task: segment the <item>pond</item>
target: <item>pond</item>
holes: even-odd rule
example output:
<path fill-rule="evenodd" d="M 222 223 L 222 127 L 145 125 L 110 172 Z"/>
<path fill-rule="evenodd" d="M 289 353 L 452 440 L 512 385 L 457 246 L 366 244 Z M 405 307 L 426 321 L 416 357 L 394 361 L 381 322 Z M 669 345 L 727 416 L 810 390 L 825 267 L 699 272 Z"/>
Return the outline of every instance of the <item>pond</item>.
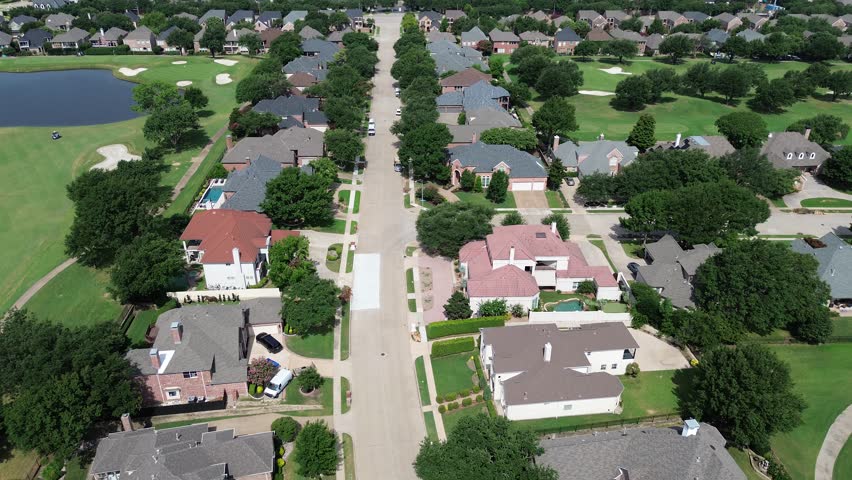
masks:
<path fill-rule="evenodd" d="M 123 121 L 137 117 L 139 114 L 130 108 L 133 104 L 132 91 L 136 84 L 115 78 L 110 70 L 85 69 L 76 70 L 22 73 L 0 73 L 0 96 L 3 100 L 0 109 L 0 127 L 33 126 L 70 126 L 93 125 Z"/>

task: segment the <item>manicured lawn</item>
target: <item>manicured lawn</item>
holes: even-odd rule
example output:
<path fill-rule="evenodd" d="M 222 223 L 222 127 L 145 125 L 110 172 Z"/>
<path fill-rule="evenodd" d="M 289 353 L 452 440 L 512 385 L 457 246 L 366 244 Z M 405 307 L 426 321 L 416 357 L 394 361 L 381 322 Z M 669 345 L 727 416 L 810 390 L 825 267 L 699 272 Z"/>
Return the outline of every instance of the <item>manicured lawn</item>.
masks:
<path fill-rule="evenodd" d="M 609 255 L 606 247 L 603 240 L 596 240 L 592 239 L 594 240 L 589 240 L 590 243 L 600 249 L 603 253 L 613 272 L 617 272 L 618 270 Z"/>
<path fill-rule="evenodd" d="M 847 440 L 845 444 L 837 458 L 834 468 L 833 475 L 834 479 L 852 478 L 852 441 Z M 428 422 L 427 427 L 428 429 Z"/>
<path fill-rule="evenodd" d="M 773 345 L 768 347 L 789 364 L 796 391 L 803 396 L 808 406 L 802 415 L 803 424 L 790 432 L 775 435 L 772 440 L 772 447 L 786 467 L 793 479 L 814 479 L 815 461 L 829 427 L 835 419 L 852 401 L 852 377 L 849 373 L 852 369 L 852 343 L 838 343 L 815 346 L 805 345 Z M 848 471 L 843 475 L 834 478 L 851 478 L 852 471 Z"/>
<path fill-rule="evenodd" d="M 437 358 L 432 358 L 432 367 L 436 385 L 437 395 L 445 395 L 472 388 L 475 371 L 468 367 L 467 364 L 471 355 L 469 352 Z"/>
<path fill-rule="evenodd" d="M 222 135 L 213 145 L 199 167 L 195 175 L 189 180 L 184 188 L 164 212 L 164 216 L 170 216 L 175 214 L 188 213 L 189 209 L 199 200 L 204 188 L 207 184 L 207 177 L 215 165 L 221 161 L 226 149 L 226 136 Z"/>
<path fill-rule="evenodd" d="M 356 190 L 355 194 L 355 198 L 353 210 L 353 214 L 358 214 L 360 210 L 360 204 L 361 192 Z"/>
<path fill-rule="evenodd" d="M 355 251 L 351 249 L 347 250 L 347 256 L 346 273 L 351 273 L 353 269 L 354 265 L 354 257 Z"/>
<path fill-rule="evenodd" d="M 601 310 L 606 313 L 626 313 L 628 310 L 628 305 L 623 303 L 617 302 L 608 302 L 603 306 Z"/>
<path fill-rule="evenodd" d="M 0 446 L 4 446 L 3 453 L 3 460 L 0 464 L 0 478 L 5 479 L 24 479 L 30 471 L 37 460 L 39 456 L 34 452 L 27 452 L 10 447 L 6 450 L 7 446 L 4 440 L 0 438 Z"/>
<path fill-rule="evenodd" d="M 345 480 L 355 480 L 355 468 L 354 449 L 352 437 L 346 433 L 342 433 L 343 453 Z"/>
<path fill-rule="evenodd" d="M 22 127 L 0 128 L 0 144 L 4 153 L 0 156 L 0 188 L 5 200 L 0 208 L 0 224 L 9 227 L 0 229 L 0 243 L 4 247 L 0 252 L 0 311 L 4 311 L 31 285 L 64 260 L 64 236 L 73 219 L 72 203 L 67 199 L 65 187 L 75 177 L 103 159 L 95 149 L 112 144 L 126 144 L 132 153 L 140 154 L 149 143 L 142 137 L 143 116 L 128 121 L 99 125 L 60 128 L 63 138 L 58 141 L 49 141 L 49 136 L 54 127 Z M 256 61 L 241 57 L 238 64 L 232 67 L 222 66 L 205 57 L 183 57 L 188 65 L 170 65 L 176 56 L 129 56 L 39 57 L 34 56 L 0 61 L 0 71 L 24 71 L 78 68 L 108 68 L 116 71 L 121 67 L 144 67 L 150 69 L 133 78 L 137 82 L 160 80 L 173 84 L 181 80 L 190 80 L 208 96 L 210 115 L 202 116 L 201 123 L 206 136 L 210 136 L 221 128 L 235 105 L 234 94 L 236 84 L 250 69 Z M 172 169 L 164 175 L 164 185 L 175 185 L 189 166 L 191 157 L 201 150 L 203 142 L 184 151 L 167 155 L 164 161 Z M 87 285 L 71 285 L 63 294 L 81 298 L 92 291 Z M 235 82 L 227 85 L 215 85 L 215 75 L 224 72 L 230 73 Z M 89 297 L 89 301 L 99 302 L 95 297 Z"/>
<path fill-rule="evenodd" d="M 311 335 L 303 337 L 299 336 L 286 336 L 285 339 L 287 349 L 303 357 L 329 359 L 333 358 L 333 330 L 327 333 Z"/>
<path fill-rule="evenodd" d="M 314 405 L 318 407 L 317 409 L 294 411 L 288 411 L 285 415 L 292 416 L 320 416 L 331 415 L 333 410 L 333 378 L 324 378 L 323 384 L 316 392 L 309 395 L 303 395 L 299 389 L 296 381 L 291 382 L 286 388 L 283 403 L 293 405 Z"/>
<path fill-rule="evenodd" d="M 540 304 L 543 305 L 554 302 L 575 298 L 583 298 L 582 296 L 577 294 L 561 293 L 559 291 L 543 290 L 540 293 Z"/>
<path fill-rule="evenodd" d="M 325 263 L 328 269 L 333 272 L 339 272 L 340 268 L 342 251 L 342 243 L 336 243 L 328 246 L 327 253 Z M 329 255 L 332 251 L 336 253 L 336 260 L 329 260 Z"/>
<path fill-rule="evenodd" d="M 563 198 L 561 197 L 560 192 L 551 190 L 545 190 L 545 195 L 548 203 L 548 207 L 552 209 L 559 209 L 568 207 L 567 203 L 563 203 Z"/>
<path fill-rule="evenodd" d="M 786 208 L 787 206 L 783 199 L 783 198 L 778 197 L 780 198 L 770 199 L 770 201 L 775 207 L 782 208 Z"/>
<path fill-rule="evenodd" d="M 438 439 L 437 429 L 433 412 L 429 411 L 423 413 L 427 436 L 431 441 L 436 442 L 440 439 Z"/>
<path fill-rule="evenodd" d="M 643 258 L 644 249 L 642 241 L 624 241 L 620 242 L 627 256 L 634 258 Z"/>
<path fill-rule="evenodd" d="M 745 475 L 747 480 L 765 480 L 765 478 L 761 476 L 751 467 L 749 459 L 748 453 L 735 447 L 726 447 L 727 451 L 733 458 L 737 464 L 742 470 Z"/>
<path fill-rule="evenodd" d="M 404 201 L 404 208 L 406 208 L 407 209 L 412 207 L 411 200 L 409 194 L 404 194 L 403 199 L 404 197 L 403 203 Z"/>
<path fill-rule="evenodd" d="M 358 222 L 356 221 L 352 221 L 350 225 L 350 234 L 356 234 L 357 232 L 358 226 Z M 344 225 L 344 229 L 345 231 L 345 227 Z"/>
<path fill-rule="evenodd" d="M 833 317 L 833 327 L 832 336 L 840 337 L 843 336 L 852 336 L 852 317 Z"/>
<path fill-rule="evenodd" d="M 424 357 L 420 356 L 415 361 L 415 367 L 421 401 L 422 406 L 430 405 L 431 401 L 429 393 L 426 373 L 425 368 Z"/>
<path fill-rule="evenodd" d="M 828 198 L 813 198 L 802 200 L 801 203 L 802 207 L 811 208 L 852 208 L 852 201 L 844 199 Z"/>
<path fill-rule="evenodd" d="M 343 306 L 342 310 L 341 325 L 340 356 L 340 360 L 346 360 L 349 358 L 350 322 L 350 309 L 348 304 Z"/>
<path fill-rule="evenodd" d="M 145 339 L 145 335 L 149 326 L 157 320 L 158 314 L 157 310 L 144 310 L 137 313 L 134 319 L 131 323 L 125 335 L 130 339 L 131 343 L 143 342 Z"/>
<path fill-rule="evenodd" d="M 414 252 L 418 249 L 417 248 L 416 246 L 409 246 L 407 247 L 406 248 L 406 256 L 408 257 L 412 257 Z"/>
<path fill-rule="evenodd" d="M 70 327 L 95 324 L 101 322 L 113 322 L 120 313 L 122 308 L 108 293 L 106 289 L 109 284 L 109 274 L 105 271 L 88 268 L 75 263 L 62 272 L 48 283 L 26 304 L 26 308 L 36 314 L 39 318 L 63 324 Z"/>
<path fill-rule="evenodd" d="M 415 313 L 417 310 L 416 300 L 414 299 L 408 299 L 408 307 L 410 312 Z"/>
<path fill-rule="evenodd" d="M 338 193 L 338 203 L 344 206 L 344 208 L 348 210 L 348 207 L 350 195 L 350 190 L 340 190 Z"/>
<path fill-rule="evenodd" d="M 327 226 L 319 227 L 312 227 L 307 229 L 311 230 L 324 233 L 342 234 L 341 235 L 345 233 L 345 229 L 346 221 L 342 219 L 334 219 L 331 225 Z"/>
<path fill-rule="evenodd" d="M 484 404 L 476 404 L 466 408 L 461 408 L 443 413 L 442 415 L 445 432 L 449 435 L 462 418 L 476 415 L 480 413 L 488 414 Z"/>
<path fill-rule="evenodd" d="M 407 292 L 410 293 L 415 293 L 414 279 L 413 268 L 410 268 L 406 270 L 406 272 Z"/>
<path fill-rule="evenodd" d="M 349 380 L 345 377 L 341 377 L 341 413 L 347 413 L 351 407 L 347 403 L 347 394 L 350 390 L 350 385 Z"/>
<path fill-rule="evenodd" d="M 229 416 L 225 416 L 201 418 L 195 418 L 187 420 L 168 422 L 159 422 L 155 420 L 151 421 L 158 430 L 180 427 L 199 423 L 203 423 L 221 420 L 244 417 L 253 415 L 231 415 Z"/>
<path fill-rule="evenodd" d="M 496 208 L 517 208 L 513 193 L 508 191 L 504 202 L 496 204 L 487 199 L 484 193 L 465 192 L 459 191 L 455 192 L 460 201 L 480 205 L 484 205 Z"/>
<path fill-rule="evenodd" d="M 535 429 L 578 426 L 588 424 L 657 415 L 675 414 L 677 410 L 677 400 L 674 393 L 675 386 L 674 377 L 676 370 L 667 371 L 643 372 L 636 378 L 624 376 L 619 377 L 625 387 L 622 396 L 623 413 L 619 415 L 611 414 L 582 415 L 547 419 L 530 420 L 517 422 L 519 425 Z"/>

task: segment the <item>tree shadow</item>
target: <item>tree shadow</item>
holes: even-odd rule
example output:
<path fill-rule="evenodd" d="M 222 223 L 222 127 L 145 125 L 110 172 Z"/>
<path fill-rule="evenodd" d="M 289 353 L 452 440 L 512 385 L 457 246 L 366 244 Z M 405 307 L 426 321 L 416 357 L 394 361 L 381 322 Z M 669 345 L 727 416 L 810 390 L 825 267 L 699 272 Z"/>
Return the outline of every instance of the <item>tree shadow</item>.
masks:
<path fill-rule="evenodd" d="M 204 110 L 199 110 L 197 113 L 200 118 L 206 118 L 212 116 L 215 112 L 211 110 L 206 109 Z"/>
<path fill-rule="evenodd" d="M 679 412 L 683 417 L 691 414 L 686 404 L 687 399 L 691 398 L 695 390 L 695 382 L 697 369 L 692 368 L 687 369 L 676 370 L 672 378 L 674 386 L 672 391 L 677 398 Z"/>
<path fill-rule="evenodd" d="M 204 130 L 199 128 L 187 133 L 182 139 L 175 149 L 175 152 L 180 152 L 187 149 L 202 148 L 209 144 L 210 138 Z"/>

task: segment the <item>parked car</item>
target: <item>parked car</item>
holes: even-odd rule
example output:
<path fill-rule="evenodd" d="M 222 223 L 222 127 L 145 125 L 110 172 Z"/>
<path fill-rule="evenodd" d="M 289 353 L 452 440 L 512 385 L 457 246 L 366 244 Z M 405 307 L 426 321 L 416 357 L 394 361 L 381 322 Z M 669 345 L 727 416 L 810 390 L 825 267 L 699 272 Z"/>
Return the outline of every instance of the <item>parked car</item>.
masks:
<path fill-rule="evenodd" d="M 395 96 L 398 97 L 399 97 L 401 92 L 399 87 L 395 87 Z"/>
<path fill-rule="evenodd" d="M 394 171 L 398 173 L 401 172 L 402 172 L 403 168 L 402 164 L 398 163 L 395 163 L 393 169 L 394 167 Z"/>
<path fill-rule="evenodd" d="M 264 390 L 264 395 L 275 399 L 286 387 L 294 377 L 293 372 L 285 368 L 278 371 L 272 379 L 268 382 L 266 387 Z"/>
<path fill-rule="evenodd" d="M 374 126 L 370 126 L 368 129 L 368 136 L 375 136 L 376 132 L 376 131 Z"/>
<path fill-rule="evenodd" d="M 635 262 L 631 262 L 627 264 L 627 269 L 631 272 L 634 277 L 638 274 L 638 272 L 640 265 Z"/>
<path fill-rule="evenodd" d="M 401 116 L 401 108 L 397 108 L 396 110 L 396 114 L 397 116 Z"/>
<path fill-rule="evenodd" d="M 566 185 L 570 186 L 574 186 L 575 185 L 575 181 L 573 177 L 566 177 L 565 180 Z"/>
<path fill-rule="evenodd" d="M 268 333 L 263 332 L 256 335 L 256 341 L 267 349 L 271 353 L 277 353 L 282 351 L 283 347 L 280 342 Z"/>

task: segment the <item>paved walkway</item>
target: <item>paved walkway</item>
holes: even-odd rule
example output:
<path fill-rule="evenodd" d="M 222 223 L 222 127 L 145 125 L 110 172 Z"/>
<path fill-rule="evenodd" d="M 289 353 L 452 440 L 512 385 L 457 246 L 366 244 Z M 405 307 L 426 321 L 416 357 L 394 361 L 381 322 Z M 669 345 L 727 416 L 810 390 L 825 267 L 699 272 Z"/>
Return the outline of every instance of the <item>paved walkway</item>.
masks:
<path fill-rule="evenodd" d="M 19 309 L 23 308 L 26 303 L 51 280 L 57 276 L 60 273 L 78 261 L 76 258 L 71 258 L 66 260 L 32 285 L 13 305 L 14 308 Z"/>
<path fill-rule="evenodd" d="M 841 450 L 852 434 L 852 405 L 850 405 L 837 417 L 829 429 L 820 450 L 816 461 L 815 476 L 815 480 L 832 480 L 834 465 Z"/>
<path fill-rule="evenodd" d="M 188 182 L 196 172 L 200 166 L 202 162 L 206 157 L 215 143 L 227 130 L 227 124 L 218 130 L 199 153 L 191 159 L 191 164 L 185 173 L 175 186 L 171 199 L 173 202 L 181 192 Z"/>

